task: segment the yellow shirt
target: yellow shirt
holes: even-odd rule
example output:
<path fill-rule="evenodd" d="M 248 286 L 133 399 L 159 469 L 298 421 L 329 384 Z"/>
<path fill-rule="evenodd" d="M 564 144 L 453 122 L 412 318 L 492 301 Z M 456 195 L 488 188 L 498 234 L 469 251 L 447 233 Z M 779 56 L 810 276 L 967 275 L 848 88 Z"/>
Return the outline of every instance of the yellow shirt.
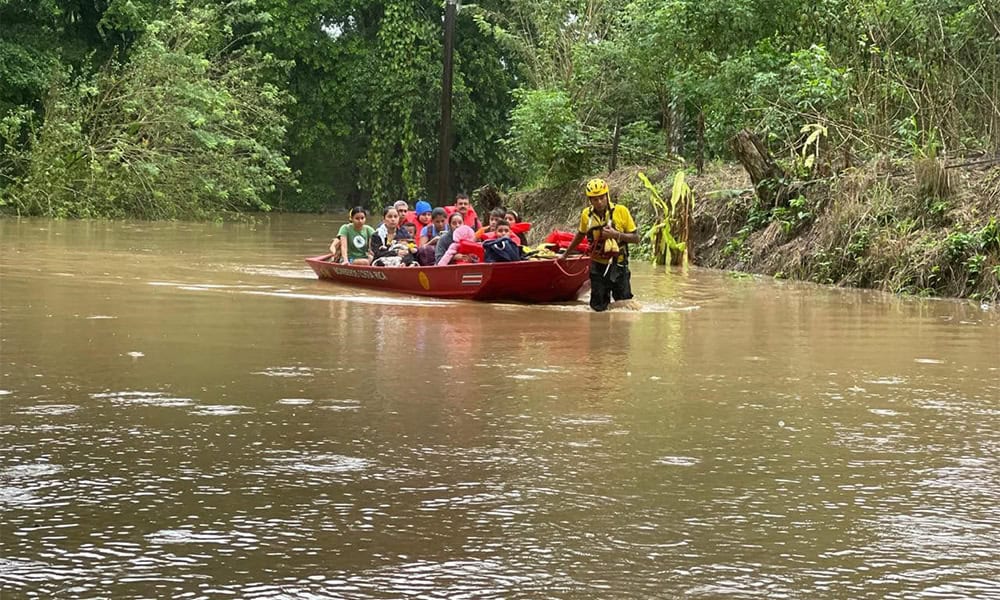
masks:
<path fill-rule="evenodd" d="M 608 219 L 610 215 L 612 229 L 626 233 L 636 232 L 637 227 L 627 207 L 620 204 L 613 204 L 606 209 L 603 217 L 595 213 L 591 207 L 584 208 L 581 214 L 579 232 L 586 234 L 591 238 L 591 258 L 596 262 L 607 264 L 610 259 L 599 250 L 603 247 L 601 230 L 608 223 Z M 618 254 L 618 263 L 625 262 L 625 254 Z"/>

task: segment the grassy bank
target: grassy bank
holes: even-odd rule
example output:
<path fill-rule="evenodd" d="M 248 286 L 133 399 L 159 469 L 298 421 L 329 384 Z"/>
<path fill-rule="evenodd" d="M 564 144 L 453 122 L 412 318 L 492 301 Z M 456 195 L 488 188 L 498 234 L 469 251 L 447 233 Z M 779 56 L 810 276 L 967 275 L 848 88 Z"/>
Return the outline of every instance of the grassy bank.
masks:
<path fill-rule="evenodd" d="M 945 169 L 942 163 L 933 160 L 903 162 L 884 160 L 847 170 L 837 176 L 811 182 L 785 207 L 763 206 L 757 198 L 748 177 L 738 165 L 713 165 L 702 175 L 687 178 L 697 197 L 690 251 L 693 264 L 842 286 L 864 287 L 905 294 L 960 297 L 997 302 L 1000 298 L 1000 166 L 975 165 Z M 531 217 L 538 231 L 572 227 L 584 202 L 582 181 L 559 187 L 514 194 L 508 201 Z M 674 169 L 628 167 L 607 176 L 615 200 L 628 204 L 645 232 L 654 219 L 648 194 L 636 174 L 642 169 L 667 196 Z"/>

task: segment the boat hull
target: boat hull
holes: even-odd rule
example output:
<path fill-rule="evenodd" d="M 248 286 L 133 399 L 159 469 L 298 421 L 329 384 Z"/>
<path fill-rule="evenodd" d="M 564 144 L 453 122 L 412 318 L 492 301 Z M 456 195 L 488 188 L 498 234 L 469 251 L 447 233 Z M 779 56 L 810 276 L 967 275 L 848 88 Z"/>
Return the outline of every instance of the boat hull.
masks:
<path fill-rule="evenodd" d="M 589 281 L 590 257 L 575 257 L 558 264 L 553 260 L 543 260 L 489 263 L 468 263 L 443 266 L 417 267 L 375 267 L 332 263 L 327 255 L 305 259 L 319 278 L 348 285 L 423 296 L 452 299 L 466 299 L 490 302 L 509 301 L 532 303 L 562 302 L 575 300 Z"/>

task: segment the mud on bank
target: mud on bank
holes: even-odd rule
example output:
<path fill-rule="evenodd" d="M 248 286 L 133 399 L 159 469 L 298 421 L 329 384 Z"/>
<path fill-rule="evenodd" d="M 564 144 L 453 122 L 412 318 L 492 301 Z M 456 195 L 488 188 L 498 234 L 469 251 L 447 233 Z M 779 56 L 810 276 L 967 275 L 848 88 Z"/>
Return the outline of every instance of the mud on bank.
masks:
<path fill-rule="evenodd" d="M 787 207 L 762 206 L 746 174 L 739 165 L 712 165 L 700 176 L 687 177 L 696 197 L 690 259 L 696 265 L 839 285 L 879 289 L 895 293 L 972 298 L 994 302 L 1000 300 L 1000 166 L 942 169 L 940 164 L 883 160 L 846 171 L 832 178 L 811 181 Z M 533 220 L 536 231 L 573 227 L 583 204 L 583 180 L 559 187 L 512 194 L 508 202 Z M 667 197 L 675 168 L 627 167 L 607 175 L 614 200 L 629 205 L 644 232 L 654 220 L 648 194 L 636 174 L 643 170 Z"/>

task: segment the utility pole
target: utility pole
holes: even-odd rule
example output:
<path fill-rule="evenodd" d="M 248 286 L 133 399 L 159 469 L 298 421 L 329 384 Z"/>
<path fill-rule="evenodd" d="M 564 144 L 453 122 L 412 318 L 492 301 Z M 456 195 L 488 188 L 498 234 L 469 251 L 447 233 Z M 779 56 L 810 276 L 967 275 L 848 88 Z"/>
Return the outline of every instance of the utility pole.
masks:
<path fill-rule="evenodd" d="M 449 172 L 451 143 L 450 136 L 452 98 L 454 30 L 459 0 L 446 0 L 444 27 L 444 46 L 441 109 L 440 139 L 438 169 L 438 206 L 443 206 L 449 203 L 450 194 L 449 185 Z"/>

